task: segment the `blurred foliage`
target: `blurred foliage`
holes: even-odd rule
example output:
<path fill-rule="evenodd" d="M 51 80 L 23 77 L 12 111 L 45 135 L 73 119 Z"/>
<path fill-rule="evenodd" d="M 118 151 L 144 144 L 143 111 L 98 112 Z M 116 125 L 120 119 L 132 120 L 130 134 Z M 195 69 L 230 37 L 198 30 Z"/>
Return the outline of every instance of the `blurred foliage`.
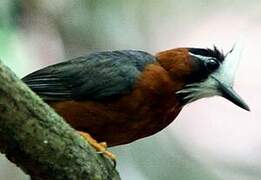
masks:
<path fill-rule="evenodd" d="M 211 169 L 207 167 L 202 163 L 193 158 L 186 149 L 179 141 L 172 137 L 172 135 L 167 133 L 160 133 L 156 138 L 152 137 L 147 139 L 142 142 L 137 142 L 133 145 L 132 156 L 136 165 L 141 172 L 150 180 L 168 180 L 172 179 L 183 180 L 218 180 L 219 178 L 213 173 Z"/>

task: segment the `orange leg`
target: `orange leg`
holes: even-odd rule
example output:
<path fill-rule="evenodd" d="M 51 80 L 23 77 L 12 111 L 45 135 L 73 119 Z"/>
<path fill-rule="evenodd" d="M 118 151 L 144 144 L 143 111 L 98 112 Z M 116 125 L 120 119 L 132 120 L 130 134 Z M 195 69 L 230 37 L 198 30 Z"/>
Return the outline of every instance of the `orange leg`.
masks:
<path fill-rule="evenodd" d="M 82 137 L 84 137 L 92 147 L 94 147 L 98 153 L 101 153 L 109 158 L 115 163 L 116 163 L 116 156 L 114 154 L 107 150 L 107 143 L 105 142 L 98 143 L 90 134 L 85 132 L 79 131 L 78 131 Z"/>

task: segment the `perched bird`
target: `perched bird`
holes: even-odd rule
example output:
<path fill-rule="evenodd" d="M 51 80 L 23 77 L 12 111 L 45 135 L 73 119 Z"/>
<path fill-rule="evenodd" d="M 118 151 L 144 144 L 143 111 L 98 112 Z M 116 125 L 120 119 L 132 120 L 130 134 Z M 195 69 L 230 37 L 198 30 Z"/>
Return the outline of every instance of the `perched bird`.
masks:
<path fill-rule="evenodd" d="M 95 53 L 46 67 L 30 74 L 22 79 L 26 84 L 46 102 L 72 126 L 77 130 L 98 150 L 104 150 L 104 153 L 112 158 L 116 158 L 110 152 L 106 151 L 106 145 L 113 146 L 129 143 L 135 140 L 155 134 L 170 124 L 177 116 L 185 105 L 198 99 L 217 95 L 222 96 L 245 110 L 249 110 L 249 108 L 240 97 L 236 94 L 232 88 L 234 73 L 230 73 L 231 67 L 227 68 L 225 55 L 215 47 L 213 49 L 191 48 L 177 48 L 157 53 L 155 56 L 143 51 L 131 50 L 109 51 Z"/>

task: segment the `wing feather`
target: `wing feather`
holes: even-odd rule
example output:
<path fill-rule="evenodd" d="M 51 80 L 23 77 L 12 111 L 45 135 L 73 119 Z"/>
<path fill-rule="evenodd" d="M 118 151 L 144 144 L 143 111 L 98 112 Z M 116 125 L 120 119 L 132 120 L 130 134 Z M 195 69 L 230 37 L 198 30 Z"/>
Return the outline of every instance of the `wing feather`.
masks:
<path fill-rule="evenodd" d="M 76 58 L 71 60 L 53 65 L 39 70 L 28 75 L 22 79 L 28 86 L 46 101 L 51 101 L 75 99 L 80 100 L 101 100 L 125 94 L 131 91 L 139 76 L 147 64 L 154 63 L 155 61 L 155 57 L 143 51 L 127 50 L 121 51 L 109 51 L 91 54 L 90 56 Z"/>

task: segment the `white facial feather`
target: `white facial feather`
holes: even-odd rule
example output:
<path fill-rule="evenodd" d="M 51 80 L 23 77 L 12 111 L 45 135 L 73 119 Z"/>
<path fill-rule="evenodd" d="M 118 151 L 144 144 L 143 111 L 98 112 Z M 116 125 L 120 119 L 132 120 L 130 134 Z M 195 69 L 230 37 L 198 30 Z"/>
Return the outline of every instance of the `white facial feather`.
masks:
<path fill-rule="evenodd" d="M 186 85 L 185 88 L 175 93 L 178 95 L 182 95 L 183 93 L 184 100 L 188 103 L 192 102 L 201 98 L 214 96 L 217 95 L 221 95 L 221 93 L 219 90 L 218 85 L 219 87 L 219 82 L 221 82 L 227 86 L 232 88 L 233 86 L 236 71 L 238 67 L 242 50 L 242 44 L 241 42 L 236 44 L 233 49 L 230 53 L 226 55 L 224 62 L 219 65 L 221 66 L 204 81 L 199 83 L 194 83 Z M 202 57 L 200 55 L 192 55 L 195 56 L 200 56 L 200 57 L 197 58 L 209 58 L 207 57 Z"/>

